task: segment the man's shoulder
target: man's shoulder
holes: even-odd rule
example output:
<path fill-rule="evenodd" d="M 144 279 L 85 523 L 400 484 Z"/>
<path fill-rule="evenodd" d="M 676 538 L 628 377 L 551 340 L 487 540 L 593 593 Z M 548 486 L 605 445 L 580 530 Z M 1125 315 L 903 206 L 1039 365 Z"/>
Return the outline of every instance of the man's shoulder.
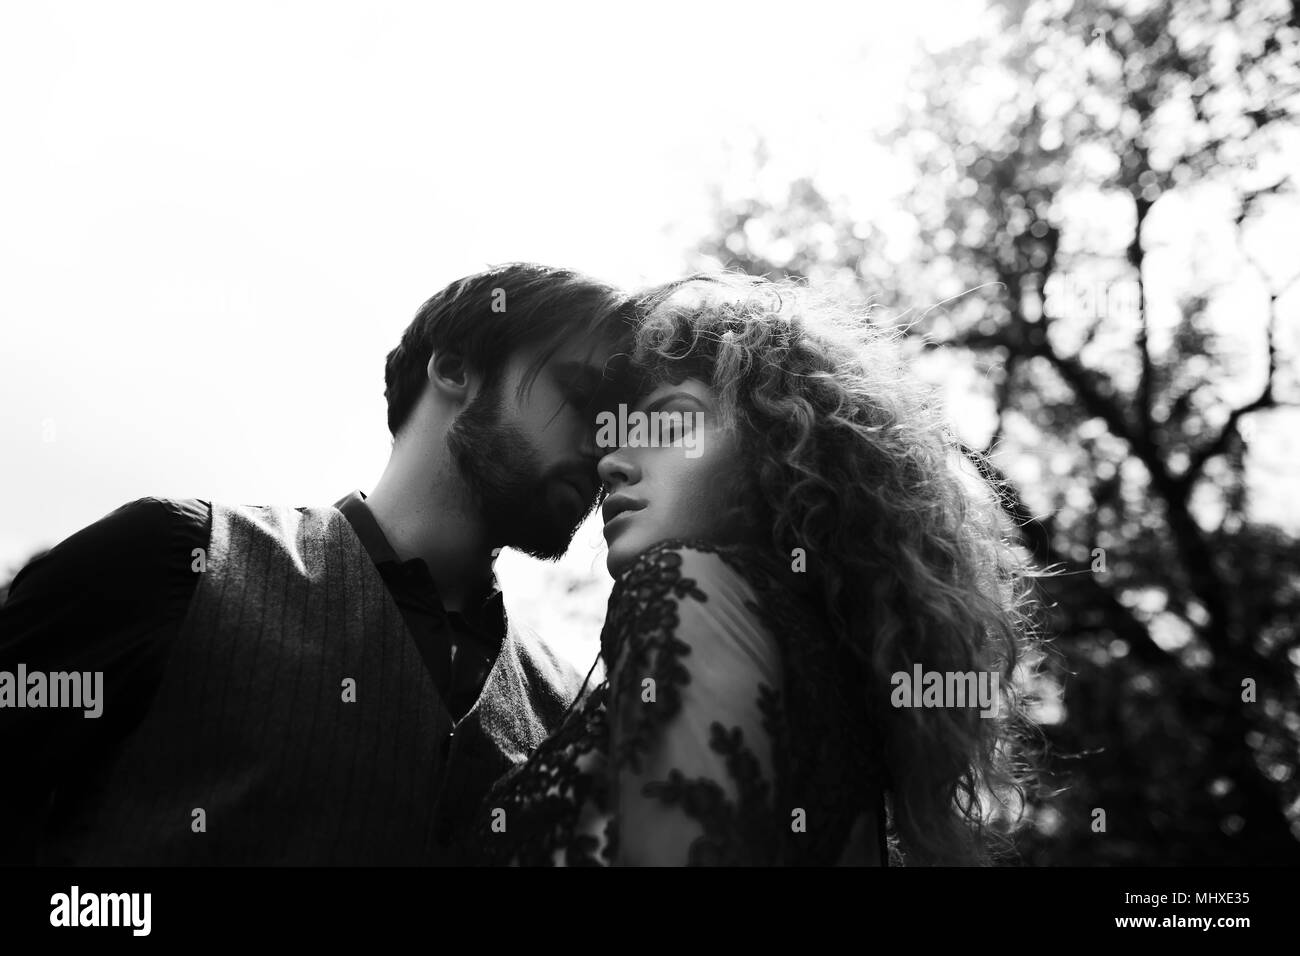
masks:
<path fill-rule="evenodd" d="M 170 532 L 178 524 L 204 525 L 210 520 L 211 502 L 195 498 L 179 498 L 159 496 L 145 496 L 125 503 L 72 536 L 74 538 L 92 530 L 100 532 L 107 537 L 126 535 L 150 536 Z"/>
<path fill-rule="evenodd" d="M 514 659 L 527 701 L 526 707 L 546 725 L 553 725 L 579 696 L 586 682 L 587 671 L 559 652 L 534 629 L 511 621 L 508 626 L 510 634 L 502 653 L 509 653 Z"/>
<path fill-rule="evenodd" d="M 243 503 L 223 501 L 214 501 L 209 504 L 213 527 L 228 527 L 234 524 L 250 527 L 254 531 L 277 537 L 292 537 L 305 533 L 325 533 L 333 527 L 352 527 L 352 522 L 340 508 L 341 503 L 327 504 L 298 505 L 275 503 Z"/>
<path fill-rule="evenodd" d="M 532 627 L 510 621 L 509 626 L 518 656 L 525 669 L 534 680 L 561 691 L 569 698 L 580 688 L 586 672 L 569 658 L 559 652 Z"/>
<path fill-rule="evenodd" d="M 202 499 L 147 496 L 129 501 L 73 535 L 54 549 L 75 544 L 91 551 L 108 548 L 118 552 L 136 553 L 166 549 L 169 544 L 206 538 L 211 519 L 211 503 Z"/>
<path fill-rule="evenodd" d="M 324 504 L 302 505 L 267 503 L 252 504 L 217 501 L 211 505 L 210 560 L 230 570 L 246 567 L 248 561 L 256 566 L 249 573 L 258 574 L 267 562 L 282 569 L 290 567 L 310 579 L 323 581 L 325 576 L 332 576 L 333 586 L 346 586 L 350 578 L 358 574 L 369 574 L 375 567 L 374 559 L 352 520 L 335 505 Z M 233 563 L 229 559 L 232 554 L 238 557 Z"/>
<path fill-rule="evenodd" d="M 33 558 L 13 580 L 12 590 L 16 593 L 35 580 L 55 575 L 84 586 L 100 584 L 112 591 L 118 583 L 134 578 L 144 565 L 160 564 L 176 547 L 205 538 L 210 515 L 209 503 L 196 499 L 144 497 L 126 503 Z"/>
<path fill-rule="evenodd" d="M 138 528 L 172 526 L 176 524 L 205 525 L 210 521 L 212 502 L 197 498 L 181 498 L 161 496 L 146 496 L 126 503 L 107 515 L 102 521 L 115 523 L 118 527 L 134 526 Z"/>
<path fill-rule="evenodd" d="M 195 577 L 191 570 L 191 552 L 207 544 L 207 505 L 199 500 L 149 497 L 130 501 L 31 559 L 12 580 L 0 611 L 0 652 L 74 655 L 81 644 L 94 648 L 102 661 L 106 646 L 135 649 L 147 635 L 160 633 L 180 616 L 193 590 Z"/>

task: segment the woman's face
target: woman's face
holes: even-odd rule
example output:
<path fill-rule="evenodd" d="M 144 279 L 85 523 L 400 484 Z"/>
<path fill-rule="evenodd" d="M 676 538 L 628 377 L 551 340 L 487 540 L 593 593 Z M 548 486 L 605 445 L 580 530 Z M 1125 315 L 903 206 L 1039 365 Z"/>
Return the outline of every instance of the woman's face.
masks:
<path fill-rule="evenodd" d="M 645 549 L 668 539 L 700 539 L 717 544 L 735 543 L 742 535 L 727 514 L 741 485 L 739 439 L 733 430 L 722 430 L 718 421 L 716 399 L 711 389 L 698 379 L 689 378 L 678 384 L 663 384 L 644 396 L 597 438 L 602 448 L 617 443 L 599 462 L 597 471 L 609 494 L 602 505 L 608 549 L 607 568 L 616 577 Z"/>

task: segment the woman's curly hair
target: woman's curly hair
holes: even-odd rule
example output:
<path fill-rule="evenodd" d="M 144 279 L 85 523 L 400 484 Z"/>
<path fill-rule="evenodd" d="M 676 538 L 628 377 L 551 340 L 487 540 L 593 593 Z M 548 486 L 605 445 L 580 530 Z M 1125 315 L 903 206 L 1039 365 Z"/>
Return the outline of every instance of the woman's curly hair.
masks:
<path fill-rule="evenodd" d="M 992 862 L 1010 843 L 987 825 L 993 802 L 1003 810 L 1023 800 L 1027 768 L 1016 745 L 1031 727 L 1013 677 L 1033 640 L 1028 569 L 1019 559 L 991 486 L 977 476 L 925 385 L 905 367 L 895 333 L 841 307 L 816 300 L 804 286 L 725 274 L 690 277 L 643 294 L 630 364 L 643 388 L 691 377 L 709 383 L 717 395 L 722 428 L 738 427 L 743 457 L 737 470 L 749 484 L 735 506 L 748 527 L 769 529 L 773 552 L 785 563 L 801 548 L 838 639 L 847 643 L 868 676 L 865 706 L 883 748 L 894 860 L 910 864 L 978 864 Z M 996 717 L 981 717 L 978 707 L 896 708 L 890 705 L 891 677 L 920 663 L 926 672 L 996 672 L 1000 696 Z"/>

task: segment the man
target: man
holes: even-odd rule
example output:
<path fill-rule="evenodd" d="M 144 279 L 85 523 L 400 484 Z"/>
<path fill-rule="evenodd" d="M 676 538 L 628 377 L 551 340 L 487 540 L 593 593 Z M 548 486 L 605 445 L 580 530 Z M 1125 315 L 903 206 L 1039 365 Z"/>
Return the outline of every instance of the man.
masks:
<path fill-rule="evenodd" d="M 494 779 L 541 742 L 580 690 L 581 676 L 506 622 L 491 563 L 500 547 L 515 547 L 547 560 L 560 557 L 599 493 L 593 410 L 612 381 L 605 369 L 627 330 L 628 303 L 614 289 L 571 272 L 514 263 L 455 282 L 425 303 L 386 362 L 388 425 L 395 439 L 390 461 L 370 496 L 354 492 L 330 507 L 235 506 L 197 500 L 143 499 L 124 506 L 32 561 L 16 578 L 0 615 L 0 681 L 11 675 L 0 687 L 0 750 L 6 758 L 1 845 L 8 860 L 49 864 L 449 864 L 452 836 Z M 96 672 L 104 674 L 99 717 L 49 703 L 52 674 L 82 674 L 88 695 Z"/>

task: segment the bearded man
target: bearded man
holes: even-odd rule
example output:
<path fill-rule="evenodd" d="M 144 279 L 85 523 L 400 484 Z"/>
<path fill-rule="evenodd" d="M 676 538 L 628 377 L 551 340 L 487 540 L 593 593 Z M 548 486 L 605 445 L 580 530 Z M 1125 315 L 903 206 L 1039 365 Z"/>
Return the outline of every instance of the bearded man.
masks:
<path fill-rule="evenodd" d="M 453 839 L 491 783 L 544 739 L 579 692 L 582 676 L 506 619 L 492 559 L 505 546 L 548 560 L 561 556 L 600 493 L 593 420 L 616 376 L 608 374 L 629 329 L 628 301 L 617 289 L 567 270 L 512 263 L 453 283 L 426 301 L 387 360 L 385 375 L 392 457 L 370 495 L 354 492 L 329 506 L 235 505 L 196 499 L 140 498 L 75 534 L 21 570 L 0 613 L 0 670 L 104 674 L 100 716 L 40 706 L 0 709 L 0 747 L 10 773 L 0 798 L 0 851 L 7 861 L 58 865 L 366 865 L 455 863 Z"/>

